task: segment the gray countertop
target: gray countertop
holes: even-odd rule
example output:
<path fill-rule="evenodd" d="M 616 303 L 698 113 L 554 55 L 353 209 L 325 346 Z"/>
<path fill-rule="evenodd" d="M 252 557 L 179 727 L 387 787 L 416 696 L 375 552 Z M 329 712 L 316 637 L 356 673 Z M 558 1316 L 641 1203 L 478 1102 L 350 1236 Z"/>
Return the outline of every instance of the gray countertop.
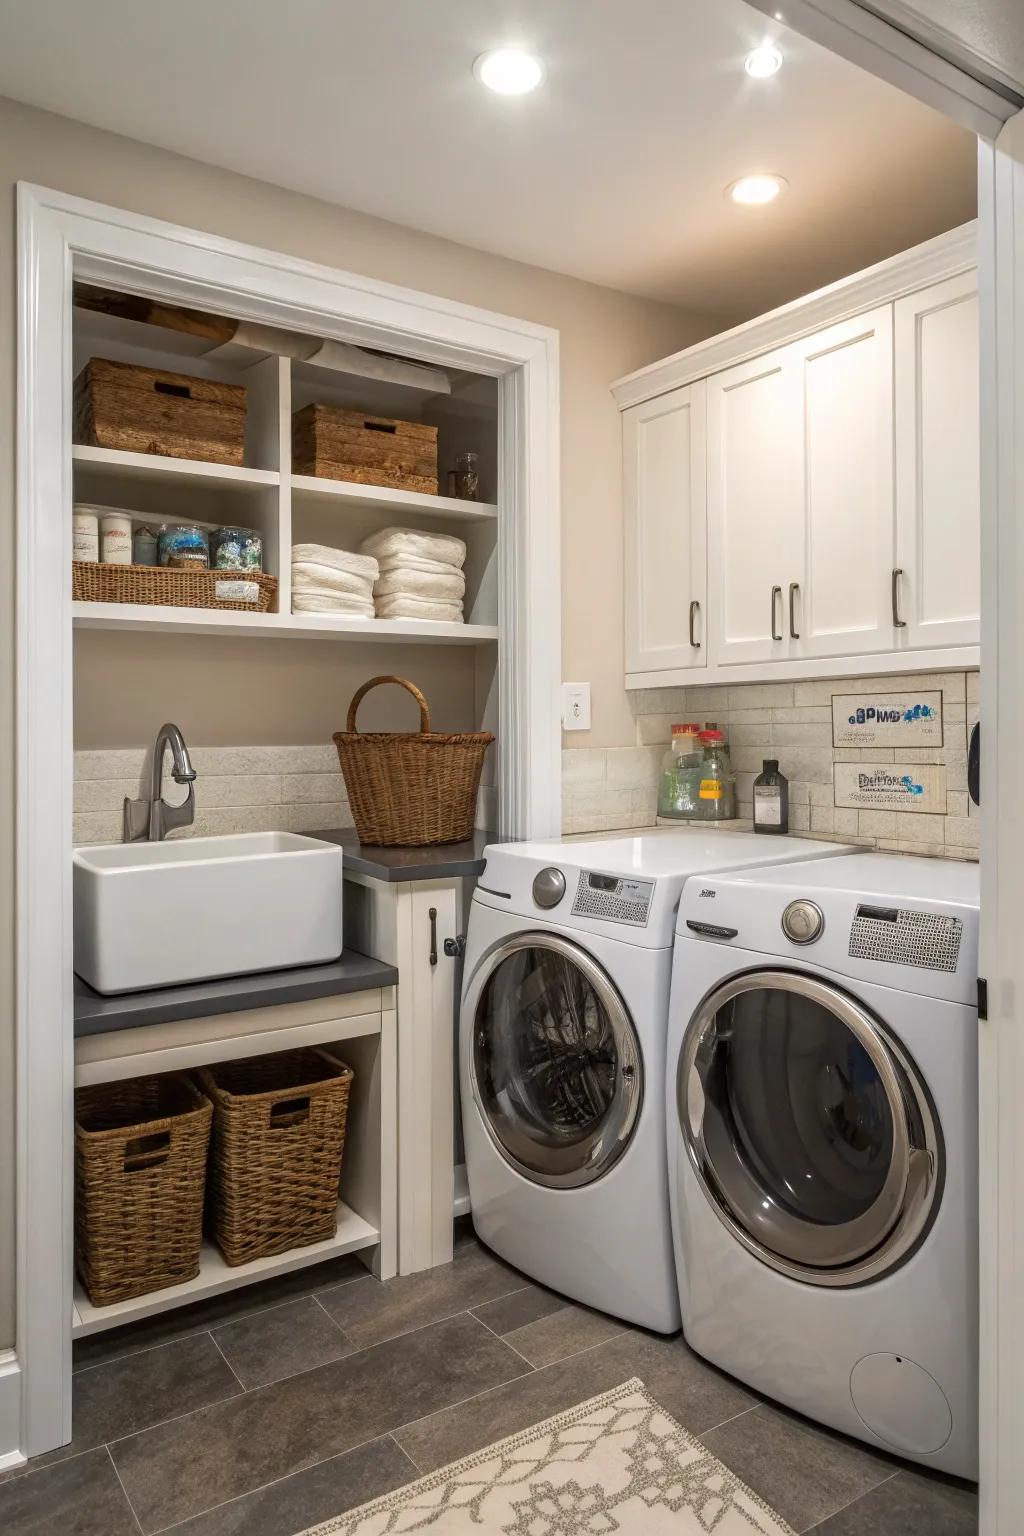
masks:
<path fill-rule="evenodd" d="M 335 963 L 275 971 L 111 996 L 102 996 L 75 975 L 74 1005 L 75 1009 L 74 1034 L 78 1037 L 182 1019 L 196 1018 L 397 985 L 398 969 L 349 949 Z"/>
<path fill-rule="evenodd" d="M 487 845 L 501 841 L 495 834 L 479 831 L 467 842 L 423 847 L 379 847 L 362 845 L 353 829 L 337 829 L 310 833 L 314 837 L 340 845 L 344 852 L 344 870 L 392 883 L 454 877 L 478 877 L 484 870 L 483 851 Z"/>

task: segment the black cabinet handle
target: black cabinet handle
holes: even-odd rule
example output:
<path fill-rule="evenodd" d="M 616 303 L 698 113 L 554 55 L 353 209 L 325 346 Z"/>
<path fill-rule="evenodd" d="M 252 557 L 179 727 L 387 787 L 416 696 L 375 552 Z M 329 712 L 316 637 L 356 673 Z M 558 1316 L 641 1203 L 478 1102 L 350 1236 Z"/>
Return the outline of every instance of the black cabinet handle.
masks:
<path fill-rule="evenodd" d="M 776 627 L 777 604 L 782 595 L 782 588 L 776 585 L 771 588 L 771 638 L 775 641 L 780 641 L 784 638 L 781 632 L 777 632 Z"/>
<path fill-rule="evenodd" d="M 431 907 L 428 912 L 430 923 L 430 943 L 429 962 L 431 966 L 436 966 L 438 962 L 437 937 L 437 908 Z"/>
<path fill-rule="evenodd" d="M 695 620 L 700 611 L 700 604 L 698 600 L 691 600 L 689 607 L 689 642 L 692 648 L 700 648 L 701 642 L 695 638 Z"/>
<path fill-rule="evenodd" d="M 902 568 L 893 568 L 891 582 L 892 623 L 894 627 L 899 628 L 906 627 L 906 621 L 901 617 L 900 608 L 900 582 L 904 573 Z"/>
<path fill-rule="evenodd" d="M 794 639 L 799 639 L 800 635 L 795 626 L 795 598 L 799 593 L 799 583 L 793 582 L 789 584 L 789 625 L 790 637 Z"/>

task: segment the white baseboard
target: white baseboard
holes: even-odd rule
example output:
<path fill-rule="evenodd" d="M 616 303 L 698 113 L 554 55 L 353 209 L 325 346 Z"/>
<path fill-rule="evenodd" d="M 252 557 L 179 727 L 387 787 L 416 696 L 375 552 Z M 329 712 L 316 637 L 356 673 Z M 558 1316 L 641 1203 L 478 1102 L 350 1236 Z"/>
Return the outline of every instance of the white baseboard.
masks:
<path fill-rule="evenodd" d="M 0 1350 L 0 1471 L 7 1471 L 24 1464 L 26 1459 L 20 1450 L 21 1436 L 21 1370 L 14 1350 Z"/>

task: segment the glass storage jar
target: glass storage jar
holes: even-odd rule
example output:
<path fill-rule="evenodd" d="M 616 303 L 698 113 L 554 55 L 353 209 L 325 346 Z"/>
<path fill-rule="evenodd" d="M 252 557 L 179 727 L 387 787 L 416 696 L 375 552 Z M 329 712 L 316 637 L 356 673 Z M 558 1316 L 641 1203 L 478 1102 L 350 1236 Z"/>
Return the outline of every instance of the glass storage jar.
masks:
<path fill-rule="evenodd" d="M 699 793 L 699 814 L 703 820 L 716 821 L 733 819 L 736 814 L 735 779 L 728 745 L 723 732 L 716 729 L 706 729 L 701 735 L 703 754 Z"/>
<path fill-rule="evenodd" d="M 703 749 L 698 727 L 693 724 L 684 723 L 672 725 L 672 746 L 664 756 L 659 781 L 658 816 L 681 819 L 694 818 L 701 815 L 699 795 L 703 761 Z"/>

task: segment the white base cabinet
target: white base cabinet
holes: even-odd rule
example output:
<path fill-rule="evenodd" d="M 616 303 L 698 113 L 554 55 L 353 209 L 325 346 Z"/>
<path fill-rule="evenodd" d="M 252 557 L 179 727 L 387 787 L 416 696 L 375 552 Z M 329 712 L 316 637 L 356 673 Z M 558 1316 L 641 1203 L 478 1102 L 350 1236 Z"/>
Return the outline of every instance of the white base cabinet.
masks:
<path fill-rule="evenodd" d="M 973 229 L 945 237 L 650 368 L 613 387 L 623 409 L 626 687 L 840 675 L 865 670 L 881 673 L 978 664 L 980 476 L 978 405 L 979 335 Z"/>

